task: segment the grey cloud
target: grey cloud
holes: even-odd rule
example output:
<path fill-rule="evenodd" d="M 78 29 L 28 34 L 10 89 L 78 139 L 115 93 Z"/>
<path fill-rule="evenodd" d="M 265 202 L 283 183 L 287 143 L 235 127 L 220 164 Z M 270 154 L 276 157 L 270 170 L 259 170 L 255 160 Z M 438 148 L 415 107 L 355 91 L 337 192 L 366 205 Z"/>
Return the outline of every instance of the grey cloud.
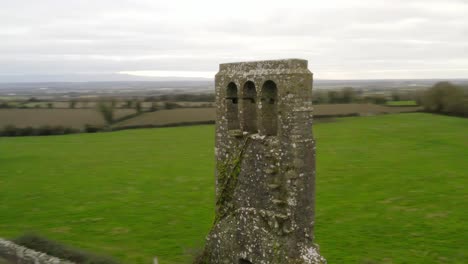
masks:
<path fill-rule="evenodd" d="M 468 70 L 464 71 L 464 58 L 468 58 L 468 3 L 456 0 L 398 0 L 392 1 L 366 0 L 354 1 L 332 0 L 326 2 L 293 0 L 280 2 L 270 1 L 260 11 L 258 2 L 242 1 L 231 6 L 213 0 L 172 2 L 151 0 L 132 1 L 128 0 L 72 0 L 68 1 L 54 0 L 31 1 L 4 1 L 0 10 L 0 72 L 4 74 L 68 73 L 85 72 L 91 73 L 148 70 L 215 71 L 218 63 L 233 60 L 270 59 L 289 57 L 309 58 L 311 67 L 317 71 L 319 76 L 334 78 L 372 78 L 389 74 L 388 78 L 407 77 L 413 70 L 414 78 L 455 76 L 462 77 L 468 76 Z M 397 69 L 405 69 L 410 71 L 403 74 Z"/>

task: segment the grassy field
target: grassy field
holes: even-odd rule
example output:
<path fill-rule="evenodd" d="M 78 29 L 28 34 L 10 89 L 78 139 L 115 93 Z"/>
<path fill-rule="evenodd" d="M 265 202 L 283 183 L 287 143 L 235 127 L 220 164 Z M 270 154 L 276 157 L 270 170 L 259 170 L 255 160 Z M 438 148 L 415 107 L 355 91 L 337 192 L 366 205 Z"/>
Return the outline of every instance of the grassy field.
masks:
<path fill-rule="evenodd" d="M 161 263 L 188 263 L 193 253 L 200 248 L 212 222 L 214 206 L 213 154 L 214 126 L 189 127 L 129 130 L 119 132 L 45 137 L 0 138 L 0 236 L 12 238 L 26 231 L 34 231 L 53 239 L 95 252 L 111 255 L 127 263 L 151 263 L 152 256 L 158 256 Z M 332 123 L 316 124 L 314 131 L 317 142 L 317 199 L 316 242 L 320 244 L 322 253 L 330 263 L 468 263 L 467 193 L 468 119 L 415 113 L 408 114 L 345 118 Z"/>

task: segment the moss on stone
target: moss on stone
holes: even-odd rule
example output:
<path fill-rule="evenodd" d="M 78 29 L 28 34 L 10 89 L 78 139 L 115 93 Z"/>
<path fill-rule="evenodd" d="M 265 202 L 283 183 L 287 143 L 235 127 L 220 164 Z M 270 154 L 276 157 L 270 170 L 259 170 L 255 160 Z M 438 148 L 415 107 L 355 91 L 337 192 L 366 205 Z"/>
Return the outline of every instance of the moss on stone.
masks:
<path fill-rule="evenodd" d="M 214 224 L 216 224 L 220 220 L 234 211 L 234 207 L 232 203 L 234 192 L 237 185 L 239 175 L 241 170 L 241 166 L 245 150 L 247 148 L 250 137 L 247 136 L 234 155 L 224 163 L 218 163 L 217 166 L 218 179 L 218 183 L 220 187 L 220 192 L 217 199 L 216 204 L 216 214 Z"/>

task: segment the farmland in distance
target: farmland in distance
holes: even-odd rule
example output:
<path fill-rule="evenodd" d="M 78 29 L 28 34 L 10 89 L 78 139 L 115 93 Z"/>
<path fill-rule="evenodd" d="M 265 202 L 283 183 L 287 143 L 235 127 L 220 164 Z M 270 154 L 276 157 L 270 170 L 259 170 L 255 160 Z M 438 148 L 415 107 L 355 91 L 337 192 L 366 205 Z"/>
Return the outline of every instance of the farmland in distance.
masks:
<path fill-rule="evenodd" d="M 53 126 L 61 126 L 82 129 L 85 124 L 100 126 L 107 125 L 101 113 L 94 108 L 83 108 L 67 109 L 55 108 L 51 109 L 37 108 L 26 108 L 24 109 L 0 109 L 0 129 L 8 125 L 12 125 L 18 127 L 38 127 L 46 125 Z M 145 110 L 139 115 L 129 116 L 136 113 L 136 110 L 132 108 L 116 108 L 114 111 L 114 119 L 130 116 L 130 118 L 113 124 L 112 128 L 118 128 L 146 126 L 160 126 L 184 124 L 215 121 L 215 108 L 207 107 L 202 107 L 190 108 L 194 106 L 203 106 L 203 104 L 189 103 L 178 102 L 178 106 L 184 106 L 176 109 L 152 111 Z M 420 107 L 392 107 L 373 104 L 325 104 L 314 106 L 314 115 L 317 117 L 330 117 L 356 115 L 364 116 L 394 113 L 414 112 L 423 109 Z"/>
<path fill-rule="evenodd" d="M 104 119 L 98 111 L 94 109 L 0 109 L 0 128 L 10 125 L 17 127 L 38 127 L 47 125 L 50 126 L 57 126 L 70 127 L 78 129 L 82 129 L 86 124 L 102 126 L 106 124 Z M 117 109 L 115 112 L 115 117 L 118 118 L 133 114 L 136 111 L 132 109 Z"/>

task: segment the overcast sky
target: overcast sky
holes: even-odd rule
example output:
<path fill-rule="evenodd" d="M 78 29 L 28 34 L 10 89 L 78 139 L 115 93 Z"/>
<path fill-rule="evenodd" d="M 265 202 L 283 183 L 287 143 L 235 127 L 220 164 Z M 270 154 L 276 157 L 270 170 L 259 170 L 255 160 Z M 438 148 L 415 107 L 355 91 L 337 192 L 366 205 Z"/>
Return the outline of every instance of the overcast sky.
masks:
<path fill-rule="evenodd" d="M 13 75 L 111 74 L 123 72 L 138 75 L 204 77 L 210 77 L 217 71 L 219 63 L 237 61 L 288 58 L 306 58 L 315 78 L 324 79 L 434 78 L 468 78 L 468 0 L 284 0 L 280 1 L 234 0 L 229 1 L 217 0 L 44 0 L 0 0 L 0 78 Z"/>

